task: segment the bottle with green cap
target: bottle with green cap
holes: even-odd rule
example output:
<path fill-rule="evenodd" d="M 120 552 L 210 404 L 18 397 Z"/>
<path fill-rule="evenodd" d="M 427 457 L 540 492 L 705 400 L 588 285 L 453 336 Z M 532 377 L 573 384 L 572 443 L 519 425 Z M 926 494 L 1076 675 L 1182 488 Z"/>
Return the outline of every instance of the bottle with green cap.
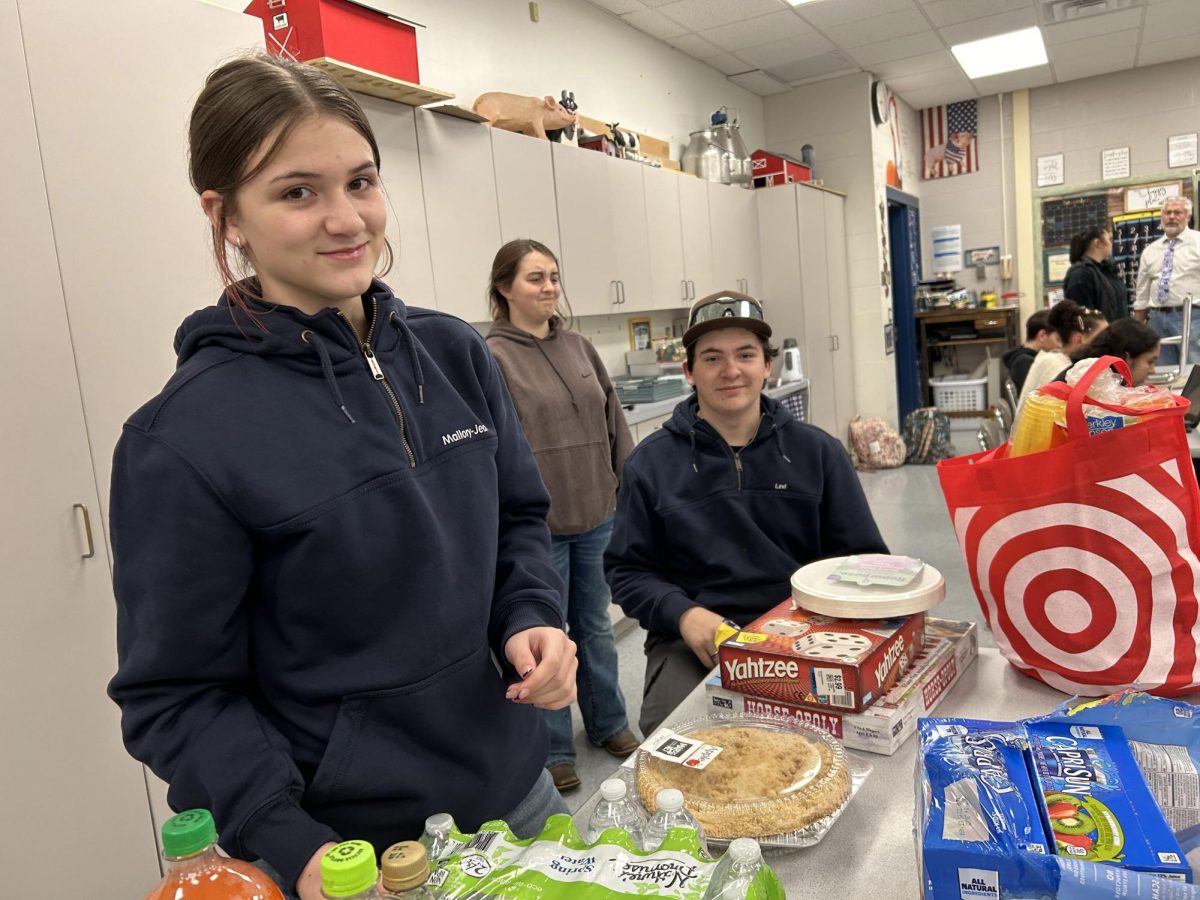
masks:
<path fill-rule="evenodd" d="M 381 863 L 380 895 L 385 898 L 404 898 L 408 900 L 432 900 L 437 896 L 426 883 L 430 875 L 429 859 L 425 846 L 418 841 L 407 841 L 394 844 L 384 853 Z"/>
<path fill-rule="evenodd" d="M 379 900 L 383 896 L 377 889 L 378 869 L 374 848 L 368 841 L 352 840 L 340 843 L 330 849 L 321 859 L 321 874 L 323 895 L 330 900 Z"/>
<path fill-rule="evenodd" d="M 251 864 L 240 860 L 223 857 L 216 849 L 217 833 L 211 813 L 203 809 L 193 809 L 175 815 L 164 823 L 161 830 L 163 853 L 167 871 L 163 880 L 147 895 L 146 900 L 285 900 L 280 890 L 264 872 Z"/>

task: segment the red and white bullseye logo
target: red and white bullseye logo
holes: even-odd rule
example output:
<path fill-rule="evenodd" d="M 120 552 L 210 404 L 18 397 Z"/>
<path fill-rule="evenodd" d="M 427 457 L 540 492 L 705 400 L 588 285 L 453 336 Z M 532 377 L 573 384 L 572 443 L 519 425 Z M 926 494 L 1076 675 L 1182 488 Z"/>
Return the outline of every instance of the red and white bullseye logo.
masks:
<path fill-rule="evenodd" d="M 1094 695 L 1135 685 L 1157 686 L 1169 683 L 1173 668 L 1185 659 L 1192 684 L 1200 683 L 1196 657 L 1198 628 L 1187 615 L 1190 634 L 1177 626 L 1180 599 L 1191 604 L 1200 575 L 1200 563 L 1189 544 L 1187 524 L 1178 504 L 1179 476 L 1173 461 L 1147 477 L 1131 475 L 1097 484 L 1090 503 L 1061 502 L 1025 509 L 964 506 L 953 511 L 954 525 L 975 586 L 1001 651 L 1017 665 L 1034 668 L 1046 682 L 1062 690 Z"/>

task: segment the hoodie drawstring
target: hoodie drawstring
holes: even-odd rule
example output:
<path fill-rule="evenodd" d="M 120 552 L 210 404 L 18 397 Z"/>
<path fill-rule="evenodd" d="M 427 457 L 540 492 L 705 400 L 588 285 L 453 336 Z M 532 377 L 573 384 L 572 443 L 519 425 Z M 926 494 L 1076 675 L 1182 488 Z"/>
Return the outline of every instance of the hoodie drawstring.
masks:
<path fill-rule="evenodd" d="M 393 324 L 408 343 L 410 360 L 414 379 L 417 385 L 418 399 L 418 405 L 424 405 L 424 386 L 423 373 L 414 339 L 407 324 L 396 312 L 392 311 L 389 316 L 389 321 Z"/>
<path fill-rule="evenodd" d="M 546 353 L 541 341 L 535 338 L 534 342 L 548 364 L 566 390 L 571 400 L 573 408 L 578 415 L 579 409 L 575 396 L 567 382 Z"/>
<path fill-rule="evenodd" d="M 696 434 L 694 426 L 689 432 L 691 444 L 690 458 L 693 470 L 698 474 L 698 467 L 696 457 Z"/>
<path fill-rule="evenodd" d="M 778 426 L 773 424 L 772 428 L 780 455 L 789 465 L 792 462 L 785 452 L 783 441 L 782 430 Z"/>
<path fill-rule="evenodd" d="M 323 340 L 320 335 L 310 330 L 306 330 L 301 333 L 301 338 L 315 348 L 320 360 L 325 381 L 337 406 L 344 414 L 351 424 L 355 424 L 355 420 L 346 407 L 333 368 L 330 356 Z"/>

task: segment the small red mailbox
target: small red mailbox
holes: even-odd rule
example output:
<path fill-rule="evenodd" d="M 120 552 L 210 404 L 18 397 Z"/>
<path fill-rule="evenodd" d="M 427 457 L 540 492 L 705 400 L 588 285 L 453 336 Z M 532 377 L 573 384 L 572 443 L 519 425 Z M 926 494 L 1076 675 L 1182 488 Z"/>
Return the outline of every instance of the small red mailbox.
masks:
<path fill-rule="evenodd" d="M 812 172 L 809 167 L 786 155 L 760 150 L 752 152 L 752 174 L 754 187 L 758 188 L 812 180 Z"/>
<path fill-rule="evenodd" d="M 252 0 L 244 12 L 262 19 L 268 52 L 300 61 L 328 58 L 376 73 L 416 84 L 420 83 L 416 42 L 416 23 L 405 21 L 350 0 Z"/>

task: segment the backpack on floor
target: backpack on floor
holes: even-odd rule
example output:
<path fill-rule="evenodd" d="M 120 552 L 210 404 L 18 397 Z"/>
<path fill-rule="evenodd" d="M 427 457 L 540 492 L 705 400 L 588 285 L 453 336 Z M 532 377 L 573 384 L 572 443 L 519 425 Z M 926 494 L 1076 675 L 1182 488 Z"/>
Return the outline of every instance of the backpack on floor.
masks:
<path fill-rule="evenodd" d="M 906 457 L 906 448 L 904 440 L 883 419 L 855 416 L 849 426 L 849 437 L 850 453 L 854 467 L 859 470 L 869 471 L 877 469 L 898 467 L 904 464 Z"/>
<path fill-rule="evenodd" d="M 907 448 L 906 462 L 916 464 L 934 464 L 955 455 L 950 436 L 950 418 L 933 407 L 928 407 L 912 411 L 905 418 L 903 428 L 904 442 Z"/>

